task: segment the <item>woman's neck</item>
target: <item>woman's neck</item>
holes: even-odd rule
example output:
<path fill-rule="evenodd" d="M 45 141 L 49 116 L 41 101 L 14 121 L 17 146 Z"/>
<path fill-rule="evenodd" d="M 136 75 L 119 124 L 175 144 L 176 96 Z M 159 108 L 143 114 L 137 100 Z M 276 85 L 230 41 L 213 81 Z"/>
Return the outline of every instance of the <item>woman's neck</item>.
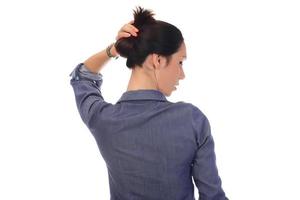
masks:
<path fill-rule="evenodd" d="M 127 91 L 134 90 L 149 89 L 158 90 L 156 83 L 156 82 L 153 78 L 153 74 L 151 77 L 151 72 L 146 72 L 143 68 L 139 67 L 135 67 L 137 68 L 132 69 L 132 71 L 130 79 L 128 84 Z"/>

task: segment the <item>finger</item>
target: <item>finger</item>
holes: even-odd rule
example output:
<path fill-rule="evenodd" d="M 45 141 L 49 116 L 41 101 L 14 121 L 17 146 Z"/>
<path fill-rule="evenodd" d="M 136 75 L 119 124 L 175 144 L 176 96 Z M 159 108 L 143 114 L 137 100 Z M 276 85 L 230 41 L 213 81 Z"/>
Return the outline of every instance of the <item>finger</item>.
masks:
<path fill-rule="evenodd" d="M 134 29 L 134 30 L 138 32 L 139 31 L 136 27 L 132 25 L 134 22 L 134 20 L 131 21 L 123 26 L 123 27 L 128 25 Z"/>
<path fill-rule="evenodd" d="M 129 24 L 129 26 L 135 30 L 136 32 L 140 31 L 134 26 Z"/>
<path fill-rule="evenodd" d="M 129 37 L 132 35 L 130 33 L 124 32 L 120 32 L 116 38 L 116 40 L 120 40 L 118 39 L 125 37 Z"/>
<path fill-rule="evenodd" d="M 136 34 L 137 30 L 133 27 L 125 25 L 122 29 L 121 32 L 127 32 L 135 36 L 137 36 L 137 32 Z"/>
<path fill-rule="evenodd" d="M 139 30 L 134 26 L 130 24 L 126 24 L 121 28 L 127 31 L 130 29 L 134 30 L 135 31 Z"/>

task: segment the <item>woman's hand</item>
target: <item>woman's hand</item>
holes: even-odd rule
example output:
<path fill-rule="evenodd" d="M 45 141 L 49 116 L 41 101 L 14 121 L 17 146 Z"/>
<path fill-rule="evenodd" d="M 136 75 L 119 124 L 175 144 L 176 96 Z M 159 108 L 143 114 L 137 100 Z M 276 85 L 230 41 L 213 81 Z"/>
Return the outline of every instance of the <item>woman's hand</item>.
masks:
<path fill-rule="evenodd" d="M 118 39 L 125 37 L 130 37 L 132 35 L 136 37 L 137 35 L 136 31 L 137 32 L 139 31 L 136 27 L 132 25 L 134 21 L 133 20 L 128 23 L 122 26 L 122 27 L 119 31 L 117 37 L 116 35 L 116 40 L 120 40 Z"/>
<path fill-rule="evenodd" d="M 126 37 L 130 37 L 132 36 L 137 37 L 137 32 L 139 31 L 136 27 L 132 25 L 134 21 L 135 20 L 133 20 L 128 23 L 122 26 L 123 27 L 119 30 L 117 35 L 115 39 L 116 39 L 116 41 L 122 38 Z M 119 54 L 118 53 L 116 50 L 114 44 L 113 47 L 111 49 L 111 54 L 115 56 Z"/>

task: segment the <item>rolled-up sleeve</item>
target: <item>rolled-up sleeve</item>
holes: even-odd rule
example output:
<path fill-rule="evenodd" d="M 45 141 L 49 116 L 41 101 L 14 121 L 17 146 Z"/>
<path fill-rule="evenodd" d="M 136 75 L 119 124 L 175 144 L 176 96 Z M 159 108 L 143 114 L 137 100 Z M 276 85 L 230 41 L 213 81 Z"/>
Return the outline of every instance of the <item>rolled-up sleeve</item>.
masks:
<path fill-rule="evenodd" d="M 197 143 L 197 148 L 192 166 L 192 175 L 195 183 L 198 189 L 199 196 L 199 200 L 228 200 L 222 188 L 222 182 L 219 176 L 217 167 L 216 162 L 216 157 L 214 147 L 214 140 L 212 136 L 209 122 L 206 116 L 196 107 L 194 107 L 193 114 L 193 126 L 195 130 Z"/>
<path fill-rule="evenodd" d="M 113 104 L 107 103 L 104 99 L 101 93 L 101 86 L 103 81 L 101 73 L 96 74 L 89 71 L 83 63 L 79 63 L 71 73 L 69 76 L 71 77 L 70 83 L 72 86 L 74 91 L 77 108 L 83 121 L 87 126 L 89 128 L 93 127 L 97 121 L 97 117 L 107 108 Z"/>

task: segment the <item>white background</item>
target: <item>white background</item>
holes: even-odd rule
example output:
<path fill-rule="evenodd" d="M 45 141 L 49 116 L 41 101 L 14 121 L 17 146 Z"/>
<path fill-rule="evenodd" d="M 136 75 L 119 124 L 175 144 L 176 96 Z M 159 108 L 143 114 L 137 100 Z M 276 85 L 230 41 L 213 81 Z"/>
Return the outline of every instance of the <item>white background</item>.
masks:
<path fill-rule="evenodd" d="M 133 9 L 138 5 L 153 10 L 156 18 L 173 24 L 181 30 L 186 42 L 188 59 L 184 64 L 186 78 L 168 100 L 173 102 L 186 101 L 199 107 L 209 119 L 214 137 L 218 168 L 227 197 L 232 200 L 277 200 L 300 199 L 299 191 L 300 169 L 299 155 L 300 71 L 300 15 L 298 2 L 289 0 L 209 1 L 99 1 L 94 0 L 70 1 L 41 1 L 35 0 L 21 1 L 12 0 L 0 2 L 0 56 L 1 60 L 0 97 L 0 199 L 7 200 L 29 199 L 34 200 L 84 199 L 89 200 L 109 199 L 108 177 L 106 167 L 93 137 L 82 121 L 77 110 L 69 75 L 75 66 L 93 54 L 102 50 L 112 42 L 121 26 L 133 19 Z M 103 77 L 102 93 L 106 101 L 115 103 L 126 89 L 131 71 L 125 65 L 126 59 L 110 60 L 102 71 Z M 195 197 L 199 196 L 195 187 Z"/>

